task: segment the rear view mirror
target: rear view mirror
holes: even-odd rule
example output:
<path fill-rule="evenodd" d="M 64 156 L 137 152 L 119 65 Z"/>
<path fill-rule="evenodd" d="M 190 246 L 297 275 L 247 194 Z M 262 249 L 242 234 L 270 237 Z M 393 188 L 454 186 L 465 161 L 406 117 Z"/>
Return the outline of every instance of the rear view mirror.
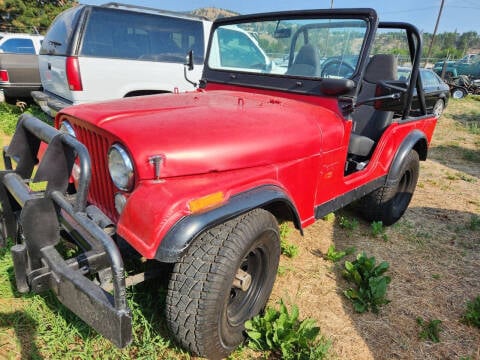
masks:
<path fill-rule="evenodd" d="M 292 32 L 290 28 L 284 28 L 282 29 L 276 29 L 274 33 L 274 38 L 278 39 L 283 38 L 290 38 Z"/>

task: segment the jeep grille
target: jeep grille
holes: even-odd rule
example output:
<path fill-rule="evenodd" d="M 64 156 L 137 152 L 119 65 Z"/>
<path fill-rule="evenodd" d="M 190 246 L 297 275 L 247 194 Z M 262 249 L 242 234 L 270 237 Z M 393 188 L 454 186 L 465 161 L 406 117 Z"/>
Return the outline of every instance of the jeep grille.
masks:
<path fill-rule="evenodd" d="M 114 200 L 115 189 L 109 174 L 107 160 L 107 153 L 111 142 L 104 136 L 90 129 L 79 124 L 72 119 L 67 119 L 73 126 L 77 139 L 86 146 L 91 157 L 92 175 L 91 184 L 89 190 L 88 201 L 99 208 L 115 223 L 118 221 L 118 215 L 115 209 Z"/>

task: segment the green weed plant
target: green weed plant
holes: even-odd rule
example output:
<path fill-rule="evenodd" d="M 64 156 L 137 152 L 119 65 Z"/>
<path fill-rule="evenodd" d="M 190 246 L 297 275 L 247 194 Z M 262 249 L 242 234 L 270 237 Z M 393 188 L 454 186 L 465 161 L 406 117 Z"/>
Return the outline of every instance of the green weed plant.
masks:
<path fill-rule="evenodd" d="M 391 277 L 383 275 L 389 269 L 389 264 L 384 261 L 377 265 L 374 257 L 369 257 L 363 252 L 359 254 L 354 262 L 345 261 L 345 269 L 342 275 L 356 286 L 354 288 L 350 288 L 344 292 L 345 296 L 350 299 L 353 303 L 354 308 L 356 312 L 361 313 L 368 311 L 378 313 L 379 307 L 390 302 L 386 297 L 387 286 L 391 281 Z"/>
<path fill-rule="evenodd" d="M 467 325 L 476 327 L 480 329 L 480 295 L 473 300 L 468 302 L 467 301 L 466 310 L 463 316 L 462 321 Z"/>
<path fill-rule="evenodd" d="M 256 351 L 269 351 L 273 358 L 279 358 L 287 360 L 320 360 L 326 358 L 330 346 L 330 342 L 320 335 L 320 328 L 316 326 L 314 319 L 299 320 L 299 311 L 297 306 L 293 305 L 290 312 L 282 301 L 281 301 L 279 310 L 272 308 L 267 308 L 264 315 L 255 317 L 245 323 L 246 332 L 248 336 L 248 341 L 247 346 Z"/>
<path fill-rule="evenodd" d="M 337 251 L 334 244 L 333 244 L 329 246 L 329 247 L 326 254 L 324 256 L 325 259 L 333 262 L 337 262 L 344 258 L 346 256 L 351 254 L 355 252 L 355 248 L 353 247 L 348 248 L 344 250 Z"/>
<path fill-rule="evenodd" d="M 417 323 L 421 328 L 419 335 L 420 339 L 425 340 L 429 340 L 435 343 L 440 343 L 440 333 L 442 330 L 440 326 L 443 321 L 436 319 L 429 320 L 427 323 L 422 317 L 417 317 Z"/>

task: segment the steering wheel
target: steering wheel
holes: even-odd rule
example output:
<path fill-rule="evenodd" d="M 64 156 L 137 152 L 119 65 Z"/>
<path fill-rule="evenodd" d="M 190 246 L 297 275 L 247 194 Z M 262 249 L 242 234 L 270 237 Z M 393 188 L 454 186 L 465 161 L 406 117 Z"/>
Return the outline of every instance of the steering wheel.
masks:
<path fill-rule="evenodd" d="M 348 78 L 352 75 L 355 70 L 353 66 L 341 60 L 334 59 L 327 62 L 323 67 L 321 73 L 321 77 L 327 78 L 330 77 L 337 77 Z"/>

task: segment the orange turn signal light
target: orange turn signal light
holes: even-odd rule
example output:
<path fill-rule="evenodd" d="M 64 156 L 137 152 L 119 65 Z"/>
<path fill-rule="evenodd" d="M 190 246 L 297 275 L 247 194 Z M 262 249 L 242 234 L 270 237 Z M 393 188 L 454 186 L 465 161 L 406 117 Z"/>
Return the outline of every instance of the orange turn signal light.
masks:
<path fill-rule="evenodd" d="M 197 213 L 209 209 L 219 206 L 225 202 L 225 196 L 223 192 L 217 192 L 189 201 L 188 204 L 189 210 L 193 213 Z"/>

